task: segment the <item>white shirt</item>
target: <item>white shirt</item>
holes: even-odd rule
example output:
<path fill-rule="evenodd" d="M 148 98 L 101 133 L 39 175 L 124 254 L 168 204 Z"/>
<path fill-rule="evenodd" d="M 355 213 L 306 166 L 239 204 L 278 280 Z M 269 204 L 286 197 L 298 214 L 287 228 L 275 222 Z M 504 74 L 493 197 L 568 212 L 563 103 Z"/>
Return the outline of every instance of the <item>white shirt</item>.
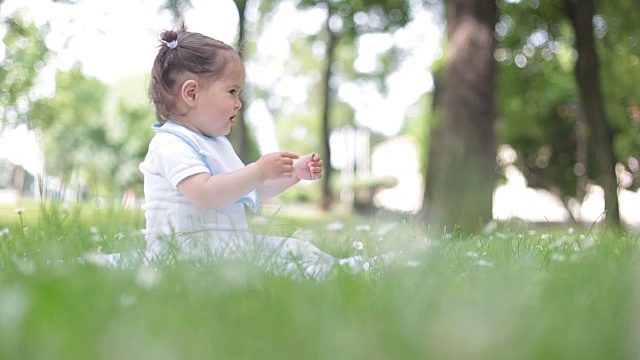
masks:
<path fill-rule="evenodd" d="M 146 230 L 147 235 L 172 235 L 215 230 L 247 230 L 248 226 L 244 214 L 244 202 L 256 211 L 259 204 L 255 190 L 236 203 L 221 209 L 207 211 L 198 208 L 183 196 L 177 188 L 178 183 L 189 176 L 201 173 L 224 173 L 238 170 L 244 166 L 226 137 L 209 138 L 171 121 L 161 126 L 153 126 L 157 132 L 150 143 L 147 155 L 139 167 L 144 175 L 144 182 Z"/>

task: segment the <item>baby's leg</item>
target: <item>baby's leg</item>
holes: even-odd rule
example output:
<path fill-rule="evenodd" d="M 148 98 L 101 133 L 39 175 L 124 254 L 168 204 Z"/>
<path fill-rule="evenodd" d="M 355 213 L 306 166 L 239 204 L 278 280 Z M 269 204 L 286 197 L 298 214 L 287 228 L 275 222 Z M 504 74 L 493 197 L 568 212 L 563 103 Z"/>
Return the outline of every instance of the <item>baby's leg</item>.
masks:
<path fill-rule="evenodd" d="M 264 247 L 265 261 L 267 265 L 275 265 L 275 267 L 289 275 L 295 277 L 302 275 L 307 278 L 320 279 L 325 277 L 333 266 L 338 262 L 338 259 L 323 251 L 310 242 L 297 239 L 271 236 L 258 236 L 256 245 Z"/>
<path fill-rule="evenodd" d="M 334 266 L 341 266 L 349 268 L 354 273 L 358 272 L 363 269 L 364 261 L 361 256 L 356 256 L 345 258 L 337 258 L 325 252 L 310 242 L 292 238 L 288 238 L 268 236 L 260 237 L 260 242 L 271 250 L 265 253 L 269 254 L 268 262 L 277 263 L 283 267 L 288 274 L 295 275 L 303 274 L 306 278 L 320 279 L 324 278 Z"/>

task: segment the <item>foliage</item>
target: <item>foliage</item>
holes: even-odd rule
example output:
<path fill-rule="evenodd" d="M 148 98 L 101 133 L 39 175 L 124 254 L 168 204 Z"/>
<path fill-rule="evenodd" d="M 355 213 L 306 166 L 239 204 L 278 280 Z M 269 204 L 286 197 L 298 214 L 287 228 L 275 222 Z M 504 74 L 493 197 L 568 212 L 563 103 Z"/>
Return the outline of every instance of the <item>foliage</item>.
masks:
<path fill-rule="evenodd" d="M 615 3 L 602 1 L 597 4 L 602 15 L 594 20 L 598 25 L 597 30 L 598 50 L 601 55 L 601 75 L 608 115 L 612 125 L 616 131 L 614 147 L 619 163 L 623 165 L 626 173 L 621 177 L 621 187 L 635 191 L 640 188 L 640 169 L 637 164 L 640 160 L 640 117 L 640 90 L 637 85 L 637 80 L 632 74 L 640 73 L 640 26 L 636 20 L 637 6 L 633 1 L 626 0 Z"/>
<path fill-rule="evenodd" d="M 351 67 L 357 53 L 352 45 L 360 35 L 370 33 L 391 32 L 403 26 L 409 21 L 411 14 L 408 2 L 404 0 L 378 0 L 365 2 L 313 0 L 301 0 L 298 4 L 299 9 L 320 8 L 326 11 L 323 30 L 313 38 L 323 45 L 324 51 L 321 80 L 319 84 L 321 111 L 321 138 L 323 147 L 321 152 L 326 162 L 331 164 L 331 149 L 329 145 L 330 134 L 335 125 L 329 120 L 335 116 L 334 112 L 336 108 L 336 92 L 340 84 L 347 82 L 349 78 L 348 74 L 355 72 Z M 331 188 L 333 170 L 330 166 L 325 169 L 325 175 L 322 180 L 322 209 L 329 209 L 333 199 L 333 192 Z M 387 71 L 397 58 L 394 54 L 396 50 L 392 49 L 382 59 L 382 72 L 386 77 Z"/>
<path fill-rule="evenodd" d="M 31 23 L 26 22 L 20 14 L 16 14 L 11 17 L 1 18 L 1 26 L 5 27 L 6 32 L 3 41 L 5 48 L 5 56 L 0 61 L 0 128 L 5 124 L 13 124 L 28 123 L 27 113 L 30 105 L 35 99 L 32 91 L 35 85 L 37 77 L 48 59 L 49 51 L 45 43 L 44 38 L 48 31 L 48 26 L 38 27 Z"/>
<path fill-rule="evenodd" d="M 76 170 L 83 179 L 94 182 L 106 174 L 98 172 L 108 159 L 105 158 L 103 148 L 106 138 L 105 128 L 102 123 L 104 110 L 103 99 L 106 95 L 107 87 L 95 78 L 86 78 L 80 67 L 76 67 L 67 72 L 58 71 L 56 78 L 56 91 L 54 97 L 39 99 L 35 102 L 30 110 L 30 119 L 35 126 L 43 131 L 42 145 L 43 151 L 47 156 L 46 167 L 49 174 L 62 178 L 64 183 L 68 186 Z"/>
<path fill-rule="evenodd" d="M 163 0 L 163 5 L 162 3 L 161 9 L 165 9 L 171 13 L 174 24 L 181 20 L 185 11 L 192 7 L 191 0 Z"/>
<path fill-rule="evenodd" d="M 66 186 L 89 187 L 94 195 L 109 195 L 120 192 L 130 187 L 141 191 L 142 178 L 138 168 L 139 163 L 143 160 L 152 132 L 149 128 L 154 121 L 146 96 L 139 92 L 139 84 L 145 81 L 140 77 L 116 85 L 113 90 L 95 78 L 87 78 L 78 66 L 66 72 L 58 72 L 56 79 L 56 92 L 54 96 L 37 100 L 30 111 L 30 117 L 34 125 L 42 130 L 43 147 L 47 157 L 46 167 L 49 175 L 60 177 Z"/>
<path fill-rule="evenodd" d="M 597 183 L 600 175 L 595 164 L 595 147 L 583 145 L 590 137 L 579 110 L 579 100 L 574 76 L 575 56 L 573 31 L 565 18 L 562 1 L 554 1 L 543 3 L 523 1 L 514 2 L 500 2 L 503 14 L 496 28 L 499 45 L 495 55 L 499 65 L 499 141 L 512 147 L 518 155 L 515 165 L 523 172 L 530 186 L 546 189 L 557 195 L 567 204 L 570 199 L 583 200 L 589 180 Z M 630 1 L 614 5 L 599 1 L 599 14 L 594 20 L 604 95 L 608 118 L 615 132 L 615 151 L 618 161 L 626 166 L 629 176 L 621 185 L 634 190 L 637 188 L 638 171 L 636 155 L 640 149 L 637 134 L 639 125 L 629 117 L 629 109 L 637 104 L 638 91 L 629 74 L 637 71 L 638 47 L 633 39 L 640 39 L 640 27 L 629 19 Z"/>
<path fill-rule="evenodd" d="M 390 222 L 377 218 L 324 219 L 275 217 L 263 229 L 275 234 L 291 234 L 308 239 L 339 256 L 395 251 L 398 255 L 388 265 L 374 267 L 355 275 L 338 270 L 323 282 L 299 281 L 273 276 L 245 261 L 204 261 L 188 259 L 148 266 L 133 260 L 115 268 L 106 265 L 98 255 L 99 247 L 118 243 L 123 251 L 144 246 L 129 236 L 140 228 L 141 212 L 71 209 L 68 216 L 48 204 L 45 219 L 33 224 L 28 210 L 20 214 L 29 230 L 25 230 L 14 213 L 14 220 L 0 223 L 0 358 L 40 359 L 43 355 L 55 359 L 263 358 L 296 359 L 304 358 L 325 359 L 567 359 L 636 358 L 638 353 L 637 279 L 638 235 L 631 232 L 614 233 L 598 228 L 535 228 L 515 224 L 501 225 L 483 235 L 460 237 L 457 233 L 429 234 L 407 222 Z"/>
<path fill-rule="evenodd" d="M 108 136 L 106 146 L 116 159 L 107 170 L 111 175 L 110 179 L 116 189 L 122 190 L 128 188 L 133 188 L 138 193 L 142 193 L 142 175 L 138 167 L 145 157 L 149 143 L 154 133 L 151 129 L 151 125 L 157 122 L 152 106 L 149 101 L 145 89 L 139 85 L 149 82 L 146 74 L 123 79 L 111 87 L 107 98 L 105 124 Z"/>

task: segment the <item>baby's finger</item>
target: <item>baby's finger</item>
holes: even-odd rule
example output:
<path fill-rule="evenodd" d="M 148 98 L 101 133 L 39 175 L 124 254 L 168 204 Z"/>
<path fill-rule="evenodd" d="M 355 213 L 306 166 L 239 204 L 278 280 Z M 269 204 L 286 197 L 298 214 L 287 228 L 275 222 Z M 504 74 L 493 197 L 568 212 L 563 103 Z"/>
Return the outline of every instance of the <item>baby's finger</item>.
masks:
<path fill-rule="evenodd" d="M 314 172 L 313 167 L 311 163 L 308 164 L 308 165 L 310 176 L 312 180 L 316 179 Z"/>
<path fill-rule="evenodd" d="M 298 154 L 287 152 L 280 152 L 280 154 L 283 158 L 284 157 L 291 159 L 298 159 L 300 156 Z"/>
<path fill-rule="evenodd" d="M 285 158 L 282 159 L 282 163 L 286 166 L 292 166 L 293 164 L 293 159 L 285 157 Z"/>

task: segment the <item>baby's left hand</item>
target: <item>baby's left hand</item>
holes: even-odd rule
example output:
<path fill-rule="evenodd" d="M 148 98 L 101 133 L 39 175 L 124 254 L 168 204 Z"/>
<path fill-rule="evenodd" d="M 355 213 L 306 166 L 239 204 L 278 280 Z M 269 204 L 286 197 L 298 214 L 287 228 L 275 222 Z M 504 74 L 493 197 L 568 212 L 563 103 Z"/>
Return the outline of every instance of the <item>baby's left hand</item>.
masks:
<path fill-rule="evenodd" d="M 319 155 L 315 153 L 312 153 L 307 155 L 302 156 L 295 162 L 294 167 L 294 171 L 296 176 L 301 180 L 316 180 L 322 178 L 322 172 L 323 162 Z"/>

